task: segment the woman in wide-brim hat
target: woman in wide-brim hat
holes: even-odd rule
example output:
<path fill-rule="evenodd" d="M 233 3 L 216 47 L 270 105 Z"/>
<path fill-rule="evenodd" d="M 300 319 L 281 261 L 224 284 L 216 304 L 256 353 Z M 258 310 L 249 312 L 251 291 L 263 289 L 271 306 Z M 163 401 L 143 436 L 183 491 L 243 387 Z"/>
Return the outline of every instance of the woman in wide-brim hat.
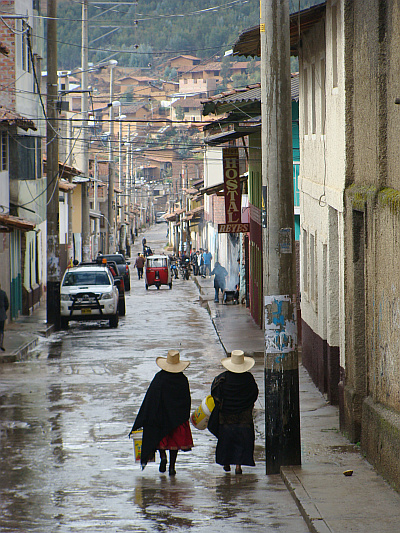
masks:
<path fill-rule="evenodd" d="M 216 462 L 224 467 L 224 471 L 230 471 L 230 465 L 236 465 L 236 474 L 242 474 L 242 465 L 255 466 L 254 457 L 254 446 L 255 438 L 253 418 L 253 408 L 258 395 L 258 387 L 253 376 L 249 371 L 254 366 L 255 362 L 253 358 L 245 356 L 242 350 L 233 350 L 230 357 L 220 360 L 226 370 L 215 378 L 211 387 L 211 394 L 214 399 L 216 407 L 213 412 L 209 422 L 209 428 L 218 438 L 216 450 Z"/>
<path fill-rule="evenodd" d="M 189 361 L 181 361 L 179 352 L 175 350 L 169 350 L 166 357 L 157 357 L 156 364 L 162 369 L 154 377 L 147 391 L 131 431 L 143 428 L 141 455 L 141 465 L 143 469 L 158 449 L 160 454 L 160 460 L 159 472 L 166 472 L 167 458 L 165 450 L 169 450 L 170 459 L 169 470 L 169 475 L 176 475 L 175 466 L 178 450 L 188 451 L 193 447 L 193 442 L 189 422 L 191 400 L 188 380 L 182 372 L 190 365 Z"/>

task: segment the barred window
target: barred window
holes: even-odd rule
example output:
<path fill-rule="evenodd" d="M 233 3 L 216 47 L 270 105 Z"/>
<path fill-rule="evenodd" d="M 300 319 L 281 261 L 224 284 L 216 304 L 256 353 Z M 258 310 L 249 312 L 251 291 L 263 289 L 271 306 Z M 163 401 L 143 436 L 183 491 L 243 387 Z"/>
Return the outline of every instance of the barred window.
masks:
<path fill-rule="evenodd" d="M 0 170 L 3 171 L 8 169 L 8 143 L 7 132 L 1 132 L 0 137 Z"/>

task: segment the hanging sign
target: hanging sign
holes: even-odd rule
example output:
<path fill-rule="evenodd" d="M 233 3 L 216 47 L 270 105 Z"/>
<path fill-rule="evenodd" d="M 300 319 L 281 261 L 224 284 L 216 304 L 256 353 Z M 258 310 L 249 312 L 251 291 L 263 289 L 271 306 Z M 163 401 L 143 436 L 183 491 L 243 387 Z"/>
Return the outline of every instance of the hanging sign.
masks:
<path fill-rule="evenodd" d="M 218 233 L 248 233 L 250 230 L 250 224 L 248 223 L 241 223 L 239 224 L 218 224 Z"/>
<path fill-rule="evenodd" d="M 224 183 L 224 187 L 226 224 L 241 224 L 241 193 L 240 184 L 239 161 L 239 155 L 238 148 L 234 147 L 223 148 L 223 163 Z"/>

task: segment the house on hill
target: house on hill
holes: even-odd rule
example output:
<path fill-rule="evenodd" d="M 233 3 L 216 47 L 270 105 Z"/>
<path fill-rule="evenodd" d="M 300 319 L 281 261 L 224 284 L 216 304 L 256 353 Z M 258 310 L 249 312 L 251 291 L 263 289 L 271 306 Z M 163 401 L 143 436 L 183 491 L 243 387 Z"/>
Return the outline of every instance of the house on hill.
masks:
<path fill-rule="evenodd" d="M 142 76 L 126 76 L 117 80 L 117 85 L 119 89 L 119 93 L 124 93 L 128 91 L 132 91 L 135 97 L 140 97 L 149 96 L 156 92 L 160 90 L 156 85 L 159 81 L 155 78 Z"/>
<path fill-rule="evenodd" d="M 167 65 L 177 70 L 178 73 L 186 70 L 200 64 L 201 63 L 201 59 L 194 56 L 188 55 L 180 55 L 168 60 Z"/>
<path fill-rule="evenodd" d="M 177 112 L 181 109 L 184 115 L 182 120 L 193 121 L 203 121 L 202 112 L 202 106 L 201 101 L 198 97 L 194 96 L 187 96 L 189 97 L 184 97 L 177 100 L 171 104 L 172 112 L 172 120 L 179 120 L 177 116 Z"/>
<path fill-rule="evenodd" d="M 180 93 L 188 93 L 203 94 L 208 96 L 215 91 L 222 78 L 220 77 L 221 67 L 221 62 L 209 62 L 211 63 L 196 66 L 182 73 L 179 80 L 179 89 Z"/>

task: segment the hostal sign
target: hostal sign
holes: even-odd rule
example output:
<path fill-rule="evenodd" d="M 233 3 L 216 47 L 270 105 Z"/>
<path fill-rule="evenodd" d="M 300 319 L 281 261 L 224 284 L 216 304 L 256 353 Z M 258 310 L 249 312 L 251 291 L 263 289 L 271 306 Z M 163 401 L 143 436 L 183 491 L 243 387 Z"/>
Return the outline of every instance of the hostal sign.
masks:
<path fill-rule="evenodd" d="M 223 148 L 223 161 L 224 183 L 225 209 L 225 216 L 226 224 L 219 224 L 219 232 L 230 232 L 234 233 L 239 232 L 248 232 L 248 224 L 241 224 L 241 193 L 240 184 L 239 161 L 238 147 L 230 147 L 228 148 Z"/>

